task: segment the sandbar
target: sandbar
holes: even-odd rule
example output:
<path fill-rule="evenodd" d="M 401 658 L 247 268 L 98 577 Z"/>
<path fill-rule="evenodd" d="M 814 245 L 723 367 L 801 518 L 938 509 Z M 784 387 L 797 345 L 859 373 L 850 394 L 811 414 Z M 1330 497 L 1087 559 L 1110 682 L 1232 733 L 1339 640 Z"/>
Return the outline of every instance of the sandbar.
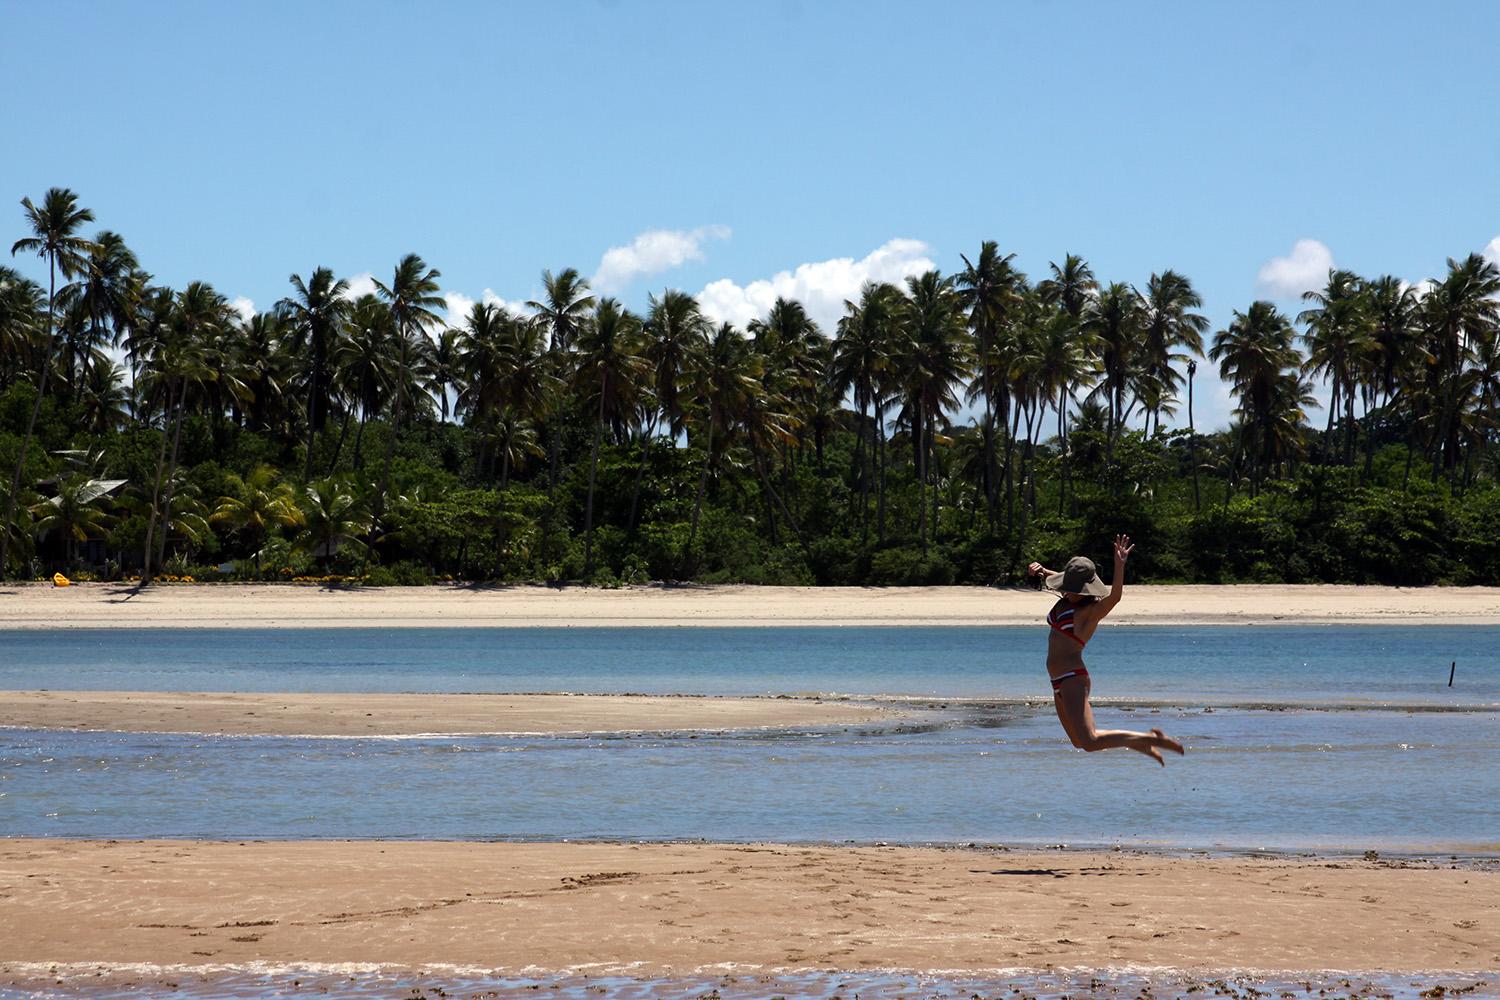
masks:
<path fill-rule="evenodd" d="M 567 970 L 618 966 L 639 974 L 719 967 L 957 970 L 1147 967 L 1188 969 L 1414 971 L 1500 969 L 1500 872 L 1484 865 L 1349 859 L 1171 857 L 1127 852 L 681 844 L 535 844 L 402 842 L 137 842 L 0 839 L 0 974 L 8 963 L 140 963 L 196 966 L 247 963 L 366 963 L 413 968 L 443 963 L 489 969 Z"/>
<path fill-rule="evenodd" d="M 1047 611 L 1049 596 L 1023 588 L 951 587 L 856 588 L 852 587 L 644 586 L 615 589 L 532 586 L 333 587 L 318 585 L 161 584 L 142 590 L 122 584 L 83 584 L 62 588 L 38 584 L 0 585 L 0 629 L 133 628 L 463 627 L 714 626 L 918 626 L 1035 625 Z M 1130 586 L 1110 622 L 1128 625 L 1348 625 L 1395 624 L 1500 625 L 1500 587 L 1424 588 L 1316 585 Z"/>
<path fill-rule="evenodd" d="M 0 727 L 127 732 L 192 733 L 228 735 L 317 736 L 509 735 L 626 732 L 684 732 L 782 728 L 818 728 L 864 724 L 899 717 L 897 710 L 842 701 L 832 702 L 814 698 L 530 694 L 239 693 L 94 691 L 0 691 Z"/>

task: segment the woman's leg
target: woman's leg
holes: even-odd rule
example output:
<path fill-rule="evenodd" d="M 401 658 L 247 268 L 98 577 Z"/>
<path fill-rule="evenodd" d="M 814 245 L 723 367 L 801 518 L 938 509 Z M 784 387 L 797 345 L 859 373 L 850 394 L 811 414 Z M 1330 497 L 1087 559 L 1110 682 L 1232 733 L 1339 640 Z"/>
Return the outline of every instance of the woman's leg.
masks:
<path fill-rule="evenodd" d="M 1159 747 L 1181 754 L 1185 752 L 1179 742 L 1167 736 L 1158 728 L 1147 733 L 1125 730 L 1102 730 L 1097 728 L 1088 698 L 1091 686 L 1087 678 L 1066 680 L 1054 695 L 1055 706 L 1064 729 L 1075 747 L 1090 752 L 1119 748 L 1129 748 L 1150 757 L 1165 766 Z"/>

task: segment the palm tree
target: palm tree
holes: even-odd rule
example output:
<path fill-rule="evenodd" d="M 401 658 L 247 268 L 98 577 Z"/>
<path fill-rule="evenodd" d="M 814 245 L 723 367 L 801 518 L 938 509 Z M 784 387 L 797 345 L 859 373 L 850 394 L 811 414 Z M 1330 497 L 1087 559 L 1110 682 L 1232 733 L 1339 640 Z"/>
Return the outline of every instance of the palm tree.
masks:
<path fill-rule="evenodd" d="M 778 296 L 764 320 L 754 320 L 746 326 L 753 340 L 753 348 L 763 361 L 763 375 L 768 393 L 779 399 L 789 421 L 787 428 L 791 433 L 779 446 L 788 446 L 799 442 L 796 432 L 811 424 L 817 405 L 817 390 L 822 381 L 825 337 L 802 303 Z"/>
<path fill-rule="evenodd" d="M 99 503 L 119 483 L 97 479 L 86 473 L 73 473 L 59 481 L 57 495 L 40 502 L 30 509 L 35 521 L 32 529 L 42 535 L 56 530 L 64 539 L 66 564 L 70 566 L 76 561 L 77 543 L 104 537 L 112 519 Z"/>
<path fill-rule="evenodd" d="M 641 458 L 633 484 L 629 518 L 630 531 L 635 529 L 641 483 L 648 463 L 659 420 L 665 420 L 669 435 L 675 440 L 684 430 L 686 411 L 681 395 L 680 383 L 691 358 L 706 347 L 711 327 L 694 296 L 668 288 L 659 298 L 651 294 L 643 328 L 646 338 L 642 354 L 650 367 L 649 378 L 651 393 L 648 403 L 649 419 L 643 433 Z"/>
<path fill-rule="evenodd" d="M 996 350 L 998 338 L 1014 321 L 1015 313 L 1021 308 L 1027 289 L 1027 276 L 1013 266 L 1014 254 L 1000 255 L 996 241 L 983 241 L 976 263 L 961 255 L 966 267 L 955 278 L 962 307 L 968 311 L 968 322 L 978 359 L 979 393 L 983 400 L 984 418 L 982 426 L 984 449 L 983 480 L 991 525 L 998 497 L 994 439 L 996 416 L 994 403 L 996 386 L 992 380 L 993 367 L 983 362 Z M 1003 412 L 998 415 L 1003 426 L 1009 415 Z"/>
<path fill-rule="evenodd" d="M 572 343 L 594 304 L 587 281 L 573 268 L 567 268 L 555 275 L 550 270 L 543 273 L 544 294 L 542 299 L 528 301 L 527 306 L 534 310 L 538 321 L 550 335 L 548 355 L 557 384 L 563 384 L 568 378 L 568 353 Z M 559 474 L 562 422 L 554 407 L 548 407 L 545 423 L 549 461 L 548 498 L 541 541 L 541 560 L 547 562 L 554 511 L 554 500 Z"/>
<path fill-rule="evenodd" d="M 596 401 L 585 517 L 585 583 L 592 578 L 593 556 L 594 500 L 600 442 L 607 423 L 621 430 L 632 410 L 650 364 L 642 355 L 641 321 L 610 297 L 598 300 L 592 320 L 585 325 L 576 340 L 577 362 L 574 372 L 574 382 L 579 398 L 585 402 Z"/>
<path fill-rule="evenodd" d="M 125 372 L 107 357 L 103 362 L 91 364 L 79 395 L 79 403 L 83 411 L 86 430 L 97 435 L 106 435 L 116 432 L 129 422 L 129 394 L 125 384 Z"/>
<path fill-rule="evenodd" d="M 246 537 L 251 545 L 257 576 L 261 566 L 261 550 L 264 540 L 273 530 L 299 527 L 303 522 L 303 516 L 297 505 L 295 493 L 290 485 L 280 480 L 278 472 L 270 466 L 261 464 L 243 478 L 232 474 L 225 478 L 230 492 L 220 498 L 208 521 L 212 523 L 222 523 Z"/>
<path fill-rule="evenodd" d="M 285 394 L 293 374 L 294 360 L 285 348 L 286 338 L 282 314 L 271 311 L 256 314 L 240 325 L 237 340 L 237 356 L 233 362 L 239 379 L 247 388 L 251 397 L 244 417 L 250 429 L 269 432 L 281 426 L 286 412 Z"/>
<path fill-rule="evenodd" d="M 1078 331 L 1077 321 L 1061 308 L 1046 308 L 1042 314 L 1036 333 L 1036 359 L 1029 373 L 1043 412 L 1048 404 L 1055 409 L 1057 420 L 1057 439 L 1062 472 L 1058 508 L 1060 514 L 1063 510 L 1066 496 L 1068 460 L 1067 433 L 1067 415 L 1075 387 L 1086 386 L 1094 371 L 1093 362 Z"/>
<path fill-rule="evenodd" d="M 369 518 L 353 491 L 341 480 L 335 477 L 327 477 L 308 484 L 301 497 L 300 510 L 302 531 L 299 536 L 299 545 L 319 559 L 320 565 L 326 570 L 337 548 L 345 544 L 362 547 L 359 537 L 371 529 Z"/>
<path fill-rule="evenodd" d="M 1160 430 L 1160 414 L 1168 408 L 1168 401 L 1174 398 L 1183 379 L 1174 366 L 1179 363 L 1191 363 L 1193 357 L 1203 354 L 1203 334 L 1211 325 L 1206 317 L 1193 311 L 1202 306 L 1202 301 L 1188 278 L 1169 269 L 1159 274 L 1151 274 L 1145 294 L 1140 295 L 1143 358 L 1140 369 L 1157 391 L 1147 409 L 1148 435 Z"/>
<path fill-rule="evenodd" d="M 1220 363 L 1220 372 L 1240 401 L 1235 413 L 1240 416 L 1243 428 L 1236 445 L 1236 457 L 1230 472 L 1228 487 L 1231 491 L 1240 455 L 1248 450 L 1252 467 L 1252 487 L 1257 486 L 1276 452 L 1278 414 L 1283 413 L 1289 403 L 1302 404 L 1302 384 L 1297 376 L 1302 359 L 1294 344 L 1295 331 L 1290 321 L 1269 302 L 1257 301 L 1245 312 L 1236 311 L 1228 327 L 1216 333 L 1209 357 Z M 1288 387 L 1289 378 L 1296 383 Z"/>
<path fill-rule="evenodd" d="M 1448 259 L 1448 273 L 1423 299 L 1422 318 L 1426 335 L 1426 349 L 1430 358 L 1428 382 L 1438 403 L 1431 451 L 1432 471 L 1434 479 L 1445 466 L 1451 470 L 1457 467 L 1459 447 L 1456 434 L 1461 402 L 1466 398 L 1461 389 L 1465 368 L 1473 362 L 1475 351 L 1479 344 L 1500 332 L 1500 268 L 1475 252 L 1462 261 Z"/>
<path fill-rule="evenodd" d="M 1199 480 L 1199 465 L 1197 459 L 1197 439 L 1194 421 L 1194 381 L 1197 369 L 1197 361 L 1190 357 L 1187 364 L 1188 413 L 1189 431 L 1189 460 L 1192 467 L 1195 509 L 1195 513 L 1201 512 L 1201 498 Z"/>
<path fill-rule="evenodd" d="M 107 343 L 117 345 L 128 334 L 142 289 L 143 276 L 136 257 L 118 233 L 102 230 L 96 237 L 88 256 L 88 262 L 78 281 L 60 290 L 59 297 L 66 309 L 75 310 L 79 320 L 72 334 L 64 338 L 64 371 L 69 381 L 69 395 L 77 393 L 73 381 L 75 371 L 86 377 L 93 352 Z"/>
<path fill-rule="evenodd" d="M 1062 265 L 1053 262 L 1048 265 L 1052 277 L 1039 282 L 1036 289 L 1043 302 L 1060 306 L 1073 320 L 1082 321 L 1086 312 L 1098 290 L 1098 283 L 1092 270 L 1084 258 L 1073 254 L 1067 254 Z"/>
<path fill-rule="evenodd" d="M 307 447 L 303 479 L 311 479 L 315 437 L 326 423 L 330 387 L 329 364 L 336 347 L 341 325 L 349 309 L 347 281 L 336 279 L 330 268 L 317 267 L 307 280 L 293 273 L 289 279 L 295 295 L 281 300 L 277 307 L 286 315 L 296 348 L 307 351 L 308 368 Z"/>
<path fill-rule="evenodd" d="M 902 307 L 900 290 L 889 283 L 866 282 L 862 288 L 858 304 L 845 300 L 845 315 L 838 323 L 829 375 L 833 390 L 842 397 L 851 393 L 860 415 L 855 460 L 858 467 L 861 492 L 861 520 L 864 537 L 868 538 L 869 523 L 870 455 L 879 449 L 880 473 L 883 479 L 884 424 L 880 380 L 889 360 L 894 332 L 899 329 L 899 315 Z M 872 408 L 874 412 L 874 441 L 866 448 Z M 883 544 L 883 517 L 878 530 L 878 539 Z M 883 482 L 880 491 L 883 509 Z"/>
<path fill-rule="evenodd" d="M 901 373 L 906 403 L 904 410 L 912 431 L 913 451 L 919 490 L 918 521 L 920 539 L 924 552 L 928 544 L 925 488 L 932 485 L 931 534 L 935 541 L 938 522 L 938 484 L 934 469 L 936 435 L 940 422 L 946 425 L 947 411 L 959 405 L 955 389 L 968 379 L 972 354 L 961 303 L 951 280 L 932 270 L 906 279 L 906 300 L 902 311 L 905 342 L 895 356 L 893 367 Z"/>
<path fill-rule="evenodd" d="M 687 548 L 691 551 L 695 542 L 708 480 L 717 456 L 725 449 L 739 414 L 744 410 L 747 401 L 762 391 L 759 379 L 759 363 L 752 351 L 750 342 L 729 324 L 724 322 L 715 332 L 704 351 L 689 357 L 685 375 L 684 394 L 691 403 L 688 412 L 697 428 L 690 428 L 691 440 L 695 443 L 702 438 L 703 456 Z"/>
<path fill-rule="evenodd" d="M 164 387 L 167 401 L 164 413 L 166 417 L 148 520 L 141 585 L 148 586 L 152 578 L 153 540 L 159 520 L 163 526 L 155 552 L 158 566 L 164 559 L 166 545 L 172 524 L 172 503 L 176 485 L 181 429 L 185 412 L 185 398 L 191 386 L 212 380 L 217 374 L 206 362 L 204 347 L 215 330 L 233 321 L 233 311 L 225 298 L 204 282 L 193 282 L 175 297 L 171 323 L 155 354 L 148 362 L 147 379 Z M 162 474 L 164 458 L 166 462 L 165 479 Z M 171 441 L 169 454 L 166 447 L 168 437 Z M 158 497 L 161 501 L 158 515 Z"/>
<path fill-rule="evenodd" d="M 462 348 L 464 383 L 457 405 L 471 418 L 498 431 L 501 464 L 500 487 L 505 490 L 515 458 L 530 451 L 527 443 L 515 444 L 515 435 L 522 434 L 535 443 L 535 420 L 542 416 L 561 385 L 547 357 L 545 334 L 539 322 L 518 319 L 499 306 L 481 303 L 474 305 L 466 321 Z"/>
<path fill-rule="evenodd" d="M 1325 290 L 1304 292 L 1303 301 L 1316 304 L 1298 315 L 1297 320 L 1308 328 L 1304 338 L 1309 354 L 1304 367 L 1305 373 L 1322 376 L 1328 380 L 1331 390 L 1328 424 L 1324 434 L 1324 451 L 1329 451 L 1335 421 L 1342 407 L 1345 413 L 1346 462 L 1351 459 L 1353 424 L 1353 406 L 1357 368 L 1362 356 L 1368 352 L 1371 325 L 1367 311 L 1362 279 L 1352 272 L 1345 270 L 1329 270 Z"/>
<path fill-rule="evenodd" d="M 392 344 L 395 335 L 390 310 L 374 294 L 366 294 L 351 302 L 345 325 L 345 329 L 332 360 L 335 390 L 345 401 L 345 426 L 356 407 L 360 413 L 354 445 L 353 464 L 356 469 L 363 467 L 362 438 L 367 422 L 381 410 L 387 397 L 387 388 L 396 381 L 391 370 Z"/>
<path fill-rule="evenodd" d="M 45 292 L 37 285 L 12 268 L 0 265 L 0 391 L 8 386 L 13 378 L 18 376 L 28 368 L 33 357 L 39 354 L 38 347 L 44 328 Z"/>
<path fill-rule="evenodd" d="M 1127 284 L 1115 282 L 1102 289 L 1089 309 L 1084 321 L 1098 348 L 1102 379 L 1100 387 L 1105 394 L 1110 420 L 1106 446 L 1106 464 L 1112 464 L 1114 445 L 1134 403 L 1128 408 L 1124 398 L 1142 363 L 1142 312 L 1138 296 Z"/>
<path fill-rule="evenodd" d="M 461 331 L 454 329 L 442 330 L 434 341 L 423 374 L 428 385 L 436 395 L 440 410 L 440 422 L 447 423 L 450 407 L 449 396 L 450 390 L 456 394 L 461 387 L 461 362 L 460 355 Z"/>
<path fill-rule="evenodd" d="M 21 201 L 33 235 L 16 241 L 11 248 L 12 257 L 23 250 L 47 259 L 49 270 L 48 324 L 35 398 L 22 440 L 6 501 L 5 524 L 9 526 L 14 516 L 26 457 L 46 388 L 54 354 L 57 305 L 56 277 L 60 270 L 66 279 L 85 272 L 94 244 L 76 234 L 80 227 L 94 220 L 92 211 L 78 206 L 76 193 L 64 188 L 51 188 L 45 195 L 41 206 L 34 205 L 28 197 Z M 7 576 L 10 533 L 9 529 L 0 533 L 0 581 Z"/>
<path fill-rule="evenodd" d="M 409 396 L 410 382 L 421 370 L 431 343 L 425 331 L 440 322 L 436 309 L 445 305 L 437 280 L 441 272 L 429 267 L 417 254 L 407 254 L 397 263 L 390 285 L 375 281 L 376 290 L 388 307 L 395 336 L 393 343 L 394 409 L 392 424 L 387 441 L 383 468 L 372 511 L 372 527 L 378 529 L 384 509 L 396 439 L 399 434 L 403 411 Z"/>

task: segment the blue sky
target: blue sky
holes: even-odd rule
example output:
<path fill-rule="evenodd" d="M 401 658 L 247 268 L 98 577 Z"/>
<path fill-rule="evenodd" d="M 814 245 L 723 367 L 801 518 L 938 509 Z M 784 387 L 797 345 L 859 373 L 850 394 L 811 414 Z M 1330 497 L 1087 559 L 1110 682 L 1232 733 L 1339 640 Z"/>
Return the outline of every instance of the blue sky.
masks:
<path fill-rule="evenodd" d="M 712 311 L 740 321 L 778 292 L 805 296 L 825 320 L 865 276 L 893 278 L 931 264 L 950 272 L 985 239 L 996 239 L 1035 278 L 1068 251 L 1086 255 L 1100 278 L 1143 284 L 1152 271 L 1172 267 L 1194 279 L 1216 330 L 1258 296 L 1294 309 L 1297 289 L 1336 265 L 1415 281 L 1441 272 L 1445 258 L 1485 249 L 1500 257 L 1499 5 L 1467 2 L 1172 3 L 590 2 L 521 3 L 93 2 L 0 0 L 0 67 L 8 91 L 0 107 L 0 239 L 22 236 L 20 197 L 67 185 L 168 285 L 200 279 L 263 310 L 287 292 L 287 275 L 325 264 L 345 276 L 386 273 L 411 250 L 439 268 L 456 308 L 487 294 L 516 302 L 537 293 L 541 269 L 575 266 L 635 307 L 667 285 L 701 294 Z M 1227 394 L 1200 383 L 1200 421 L 1212 427 L 1227 420 Z"/>

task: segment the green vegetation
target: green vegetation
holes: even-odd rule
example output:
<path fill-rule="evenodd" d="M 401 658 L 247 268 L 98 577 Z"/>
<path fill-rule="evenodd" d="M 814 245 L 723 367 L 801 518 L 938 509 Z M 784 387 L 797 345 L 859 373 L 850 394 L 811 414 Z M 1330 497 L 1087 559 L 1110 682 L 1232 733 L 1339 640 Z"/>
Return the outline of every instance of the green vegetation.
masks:
<path fill-rule="evenodd" d="M 990 242 L 959 272 L 866 287 L 833 330 L 820 330 L 798 302 L 782 300 L 744 331 L 709 322 L 692 297 L 672 290 L 652 296 L 644 316 L 594 294 L 574 269 L 544 274 L 545 292 L 524 315 L 477 303 L 458 329 L 443 329 L 437 270 L 409 254 L 371 294 L 357 297 L 326 267 L 291 276 L 286 299 L 247 320 L 207 283 L 160 288 L 116 233 L 81 234 L 94 217 L 69 190 L 22 202 L 27 233 L 12 250 L 46 260 L 48 288 L 0 267 L 0 469 L 0 569 L 33 578 L 59 568 L 97 578 L 339 579 L 412 584 L 440 579 L 580 581 L 604 585 L 660 579 L 793 584 L 915 584 L 1017 582 L 1029 557 L 1106 552 L 1109 537 L 1126 530 L 1141 542 L 1137 571 L 1149 581 L 1468 583 L 1500 581 L 1500 271 L 1474 254 L 1422 287 L 1335 270 L 1297 318 L 1257 301 L 1212 332 L 1189 280 L 1172 270 L 1151 276 L 1144 288 L 1097 281 L 1083 258 L 1070 255 L 1034 284 Z M 1163 428 L 1182 404 L 1193 427 L 1193 377 L 1205 353 L 1236 395 L 1236 422 L 1216 434 Z M 1312 378 L 1326 379 L 1333 395 L 1324 425 L 1309 426 Z"/>

